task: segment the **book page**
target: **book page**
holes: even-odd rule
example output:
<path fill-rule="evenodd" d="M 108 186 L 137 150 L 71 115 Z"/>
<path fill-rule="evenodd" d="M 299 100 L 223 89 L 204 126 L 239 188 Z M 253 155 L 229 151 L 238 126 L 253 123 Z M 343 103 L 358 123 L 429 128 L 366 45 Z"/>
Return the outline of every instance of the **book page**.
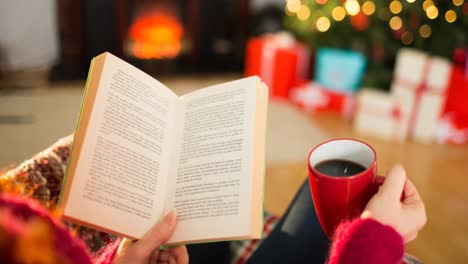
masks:
<path fill-rule="evenodd" d="M 178 224 L 174 234 L 169 242 L 186 241 L 195 241 L 210 238 L 237 237 L 249 235 L 251 196 L 251 186 L 253 159 L 254 116 L 256 101 L 256 86 L 259 78 L 253 77 L 227 83 L 203 89 L 181 97 L 182 108 L 179 112 L 179 134 L 175 136 L 180 138 L 175 153 L 169 179 L 169 189 L 176 190 L 169 194 L 167 208 L 176 207 L 178 218 Z"/>
<path fill-rule="evenodd" d="M 139 238 L 159 219 L 162 213 L 166 187 L 166 177 L 169 167 L 171 136 L 175 123 L 177 96 L 165 86 L 139 70 L 114 56 L 108 53 L 97 58 L 105 57 L 96 95 L 85 134 L 77 133 L 76 137 L 84 136 L 81 152 L 72 152 L 72 159 L 78 159 L 75 171 L 68 172 L 73 174 L 72 186 L 64 212 L 67 217 L 129 236 Z M 82 111 L 91 111 L 84 106 Z M 87 87 L 92 90 L 97 87 Z M 79 128 L 83 125 L 80 120 Z"/>

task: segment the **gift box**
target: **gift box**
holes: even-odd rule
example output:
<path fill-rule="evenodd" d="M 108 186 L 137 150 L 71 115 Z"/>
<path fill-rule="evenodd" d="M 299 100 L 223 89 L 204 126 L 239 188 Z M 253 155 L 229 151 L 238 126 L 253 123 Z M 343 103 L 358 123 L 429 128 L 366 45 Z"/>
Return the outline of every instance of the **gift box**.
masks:
<path fill-rule="evenodd" d="M 468 123 L 468 118 L 466 117 L 460 116 L 453 113 L 446 113 L 440 118 L 436 126 L 435 133 L 435 142 L 442 144 L 464 144 L 468 143 L 468 126 L 464 124 Z"/>
<path fill-rule="evenodd" d="M 468 79 L 468 48 L 466 49 L 465 50 L 465 78 Z"/>
<path fill-rule="evenodd" d="M 351 117 L 354 109 L 355 101 L 355 96 L 351 94 L 332 91 L 322 86 L 315 82 L 308 82 L 292 89 L 290 96 L 292 102 L 302 110 L 314 113 L 328 111 L 338 113 L 347 118 Z"/>
<path fill-rule="evenodd" d="M 397 58 L 394 79 L 391 87 L 392 93 L 402 104 L 402 110 L 409 119 L 403 121 L 408 122 L 408 126 L 407 132 L 411 138 L 418 142 L 425 143 L 429 143 L 434 140 L 437 123 L 441 115 L 445 101 L 446 95 L 446 91 L 449 82 L 452 66 L 450 62 L 443 58 L 435 57 L 431 57 L 424 53 L 416 50 L 407 49 L 403 49 L 398 53 Z"/>
<path fill-rule="evenodd" d="M 452 70 L 450 80 L 446 94 L 446 98 L 441 117 L 436 124 L 435 141 L 438 143 L 461 144 L 468 143 L 468 80 L 464 75 L 464 69 L 455 66 Z"/>
<path fill-rule="evenodd" d="M 359 53 L 347 50 L 324 48 L 319 48 L 316 55 L 315 74 L 315 78 L 316 82 L 326 88 L 337 92 L 352 93 L 356 92 L 359 87 L 365 71 L 366 61 L 365 57 Z"/>
<path fill-rule="evenodd" d="M 297 41 L 288 33 L 277 33 L 249 39 L 246 46 L 245 73 L 246 76 L 258 75 L 267 85 L 270 89 L 270 96 L 288 99 L 291 88 L 303 82 L 308 79 L 309 66 L 310 62 L 310 55 L 306 45 Z"/>
<path fill-rule="evenodd" d="M 388 93 L 380 91 L 367 89 L 363 89 L 358 93 L 355 116 L 353 124 L 355 130 L 361 133 L 381 138 L 400 142 L 405 140 L 407 136 L 408 124 L 408 115 L 404 110 L 402 103 L 398 99 L 398 97 Z"/>
<path fill-rule="evenodd" d="M 397 53 L 393 82 L 392 80 L 391 91 L 396 90 L 400 88 L 409 89 L 416 91 L 422 89 L 424 84 L 425 79 L 427 75 L 427 71 L 429 56 L 425 53 L 417 50 L 404 48 Z"/>
<path fill-rule="evenodd" d="M 449 84 L 452 66 L 448 60 L 437 57 L 431 57 L 428 61 L 427 77 L 424 85 L 422 91 L 419 92 L 413 102 L 414 104 L 414 108 L 413 119 L 411 124 L 411 136 L 415 141 L 423 143 L 430 143 L 434 141 L 437 123 L 441 115 L 446 99 L 446 91 Z"/>

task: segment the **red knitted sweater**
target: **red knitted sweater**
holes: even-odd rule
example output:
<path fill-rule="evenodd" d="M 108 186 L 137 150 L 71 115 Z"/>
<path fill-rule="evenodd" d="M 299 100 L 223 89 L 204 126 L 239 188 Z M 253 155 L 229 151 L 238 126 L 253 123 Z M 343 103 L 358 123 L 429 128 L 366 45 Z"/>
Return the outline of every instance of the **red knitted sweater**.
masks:
<path fill-rule="evenodd" d="M 370 219 L 357 219 L 353 221 L 341 223 L 335 233 L 329 255 L 329 264 L 340 264 L 351 263 L 355 264 L 366 263 L 393 264 L 401 263 L 404 255 L 404 245 L 402 237 L 392 228 Z"/>
<path fill-rule="evenodd" d="M 27 234 L 28 230 L 34 231 L 38 229 L 28 229 L 32 223 L 34 228 L 34 219 L 40 219 L 50 227 L 46 233 L 56 239 L 51 239 L 50 252 L 60 258 L 68 259 L 70 263 L 90 263 L 91 259 L 82 242 L 68 231 L 63 225 L 59 223 L 43 208 L 33 201 L 29 201 L 21 197 L 17 197 L 4 194 L 0 194 L 0 242 L 13 241 L 19 251 L 8 247 L 0 243 L 0 253 L 1 259 L 15 259 L 14 252 L 29 251 L 27 245 L 34 245 L 35 238 Z M 335 234 L 329 255 L 328 264 L 336 264 L 351 263 L 355 264 L 366 263 L 397 264 L 402 262 L 404 251 L 403 238 L 392 228 L 370 219 L 358 219 L 340 224 Z M 121 240 L 119 239 L 103 249 L 94 263 L 108 264 L 112 262 Z M 42 246 L 35 256 L 32 251 L 26 255 L 29 260 L 42 256 L 41 250 L 46 253 L 47 247 Z M 41 237 L 42 241 L 47 241 L 47 237 Z"/>
<path fill-rule="evenodd" d="M 363 263 L 396 264 L 402 263 L 404 252 L 404 245 L 402 237 L 391 227 L 383 225 L 376 221 L 371 219 L 356 219 L 352 221 L 341 223 L 335 233 L 332 245 L 330 249 L 328 264 L 359 264 Z M 119 244 L 119 240 L 114 244 L 109 246 L 101 253 L 97 263 L 106 264 L 111 263 Z"/>

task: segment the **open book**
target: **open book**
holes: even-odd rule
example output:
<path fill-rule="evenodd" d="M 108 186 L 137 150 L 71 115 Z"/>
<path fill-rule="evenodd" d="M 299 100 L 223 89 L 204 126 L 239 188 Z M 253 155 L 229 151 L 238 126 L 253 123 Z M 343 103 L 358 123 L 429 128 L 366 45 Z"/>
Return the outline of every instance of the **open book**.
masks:
<path fill-rule="evenodd" d="M 178 221 L 176 229 L 168 244 L 260 238 L 263 226 L 264 149 L 268 90 L 258 77 L 250 77 L 198 90 L 179 97 L 167 87 L 143 72 L 109 53 L 104 53 L 93 59 L 89 74 L 66 177 L 62 190 L 60 202 L 65 218 L 97 229 L 132 238 L 139 238 L 164 216 L 171 208 L 176 208 Z"/>

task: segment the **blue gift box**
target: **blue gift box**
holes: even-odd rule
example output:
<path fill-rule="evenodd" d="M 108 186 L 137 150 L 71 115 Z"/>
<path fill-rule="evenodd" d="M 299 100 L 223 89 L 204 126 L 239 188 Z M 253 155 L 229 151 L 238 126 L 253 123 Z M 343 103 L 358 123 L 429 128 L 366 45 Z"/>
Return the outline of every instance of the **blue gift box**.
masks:
<path fill-rule="evenodd" d="M 316 82 L 328 89 L 341 92 L 350 93 L 356 92 L 360 86 L 360 83 L 364 74 L 366 65 L 366 58 L 361 54 L 353 51 L 328 48 L 319 48 L 316 55 L 315 76 Z"/>

